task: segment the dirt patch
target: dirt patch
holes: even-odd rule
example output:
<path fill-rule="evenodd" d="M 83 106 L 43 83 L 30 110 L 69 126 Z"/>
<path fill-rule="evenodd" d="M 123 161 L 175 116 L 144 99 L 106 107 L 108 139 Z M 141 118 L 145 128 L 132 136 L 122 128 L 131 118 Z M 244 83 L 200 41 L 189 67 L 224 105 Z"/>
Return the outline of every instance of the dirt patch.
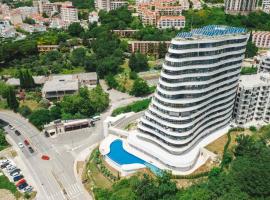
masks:
<path fill-rule="evenodd" d="M 77 164 L 77 174 L 81 173 L 83 169 L 84 165 L 85 162 L 83 161 L 78 161 Z"/>
<path fill-rule="evenodd" d="M 2 189 L 0 189 L 0 200 L 16 200 L 15 196 L 8 190 Z"/>

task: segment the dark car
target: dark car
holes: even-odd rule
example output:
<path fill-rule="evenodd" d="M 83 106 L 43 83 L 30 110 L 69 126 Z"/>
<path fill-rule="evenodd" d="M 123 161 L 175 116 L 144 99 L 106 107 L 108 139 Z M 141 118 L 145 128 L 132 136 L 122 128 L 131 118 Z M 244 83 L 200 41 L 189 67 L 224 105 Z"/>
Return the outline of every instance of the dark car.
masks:
<path fill-rule="evenodd" d="M 34 153 L 34 151 L 32 147 L 30 145 L 28 148 L 30 153 Z"/>
<path fill-rule="evenodd" d="M 21 170 L 17 168 L 18 169 L 14 169 L 11 173 L 10 171 L 10 174 L 12 177 L 13 175 L 14 174 L 21 171 Z"/>
<path fill-rule="evenodd" d="M 13 177 L 13 181 L 15 182 L 20 180 L 25 177 L 22 175 L 17 176 Z"/>
<path fill-rule="evenodd" d="M 27 187 L 29 185 L 26 183 L 27 182 L 23 183 L 17 187 L 20 189 L 21 190 Z"/>
<path fill-rule="evenodd" d="M 15 134 L 18 136 L 22 135 L 21 134 L 18 130 L 15 130 Z"/>
<path fill-rule="evenodd" d="M 0 166 L 2 170 L 3 169 L 6 168 L 9 164 L 9 162 L 5 163 Z"/>

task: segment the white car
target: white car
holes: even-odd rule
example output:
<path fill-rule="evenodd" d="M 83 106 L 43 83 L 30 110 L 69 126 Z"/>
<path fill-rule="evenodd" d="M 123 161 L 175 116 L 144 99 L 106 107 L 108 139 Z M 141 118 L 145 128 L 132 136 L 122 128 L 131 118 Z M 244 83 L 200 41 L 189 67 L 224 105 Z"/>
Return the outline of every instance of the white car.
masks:
<path fill-rule="evenodd" d="M 24 147 L 23 143 L 19 142 L 18 145 L 20 148 L 24 148 Z"/>

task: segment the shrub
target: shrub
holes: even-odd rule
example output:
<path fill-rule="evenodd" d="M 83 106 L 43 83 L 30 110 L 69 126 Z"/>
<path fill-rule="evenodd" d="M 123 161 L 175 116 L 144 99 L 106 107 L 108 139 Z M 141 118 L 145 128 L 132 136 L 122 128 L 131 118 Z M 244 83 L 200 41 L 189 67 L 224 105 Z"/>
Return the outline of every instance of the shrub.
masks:
<path fill-rule="evenodd" d="M 18 111 L 22 116 L 27 118 L 32 112 L 32 111 L 28 106 L 24 105 L 20 107 Z"/>
<path fill-rule="evenodd" d="M 139 112 L 146 109 L 149 105 L 151 101 L 151 98 L 148 99 L 140 100 L 132 103 L 126 106 L 117 108 L 118 109 L 113 110 L 112 115 L 112 116 L 116 116 L 123 113 L 134 112 Z"/>
<path fill-rule="evenodd" d="M 249 129 L 250 131 L 255 132 L 257 131 L 257 128 L 254 126 L 250 126 Z"/>

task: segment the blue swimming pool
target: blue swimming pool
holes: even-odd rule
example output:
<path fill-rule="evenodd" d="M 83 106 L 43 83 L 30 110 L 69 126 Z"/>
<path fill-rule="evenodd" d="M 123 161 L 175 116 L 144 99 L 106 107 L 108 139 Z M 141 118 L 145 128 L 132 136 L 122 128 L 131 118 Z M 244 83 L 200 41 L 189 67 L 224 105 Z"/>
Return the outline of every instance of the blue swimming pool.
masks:
<path fill-rule="evenodd" d="M 145 165 L 148 168 L 155 174 L 159 176 L 163 175 L 162 174 L 162 170 L 161 170 L 155 166 L 133 155 L 126 151 L 123 147 L 123 141 L 119 139 L 117 139 L 110 144 L 110 152 L 105 156 L 108 156 L 111 160 L 115 162 L 119 165 L 130 164 L 134 164 L 136 163 Z"/>
<path fill-rule="evenodd" d="M 110 151 L 107 155 L 109 158 L 115 162 L 120 165 L 129 164 L 139 163 L 140 164 L 145 164 L 145 161 L 129 153 L 123 148 L 123 144 L 122 140 L 118 139 L 114 141 L 110 144 Z"/>

